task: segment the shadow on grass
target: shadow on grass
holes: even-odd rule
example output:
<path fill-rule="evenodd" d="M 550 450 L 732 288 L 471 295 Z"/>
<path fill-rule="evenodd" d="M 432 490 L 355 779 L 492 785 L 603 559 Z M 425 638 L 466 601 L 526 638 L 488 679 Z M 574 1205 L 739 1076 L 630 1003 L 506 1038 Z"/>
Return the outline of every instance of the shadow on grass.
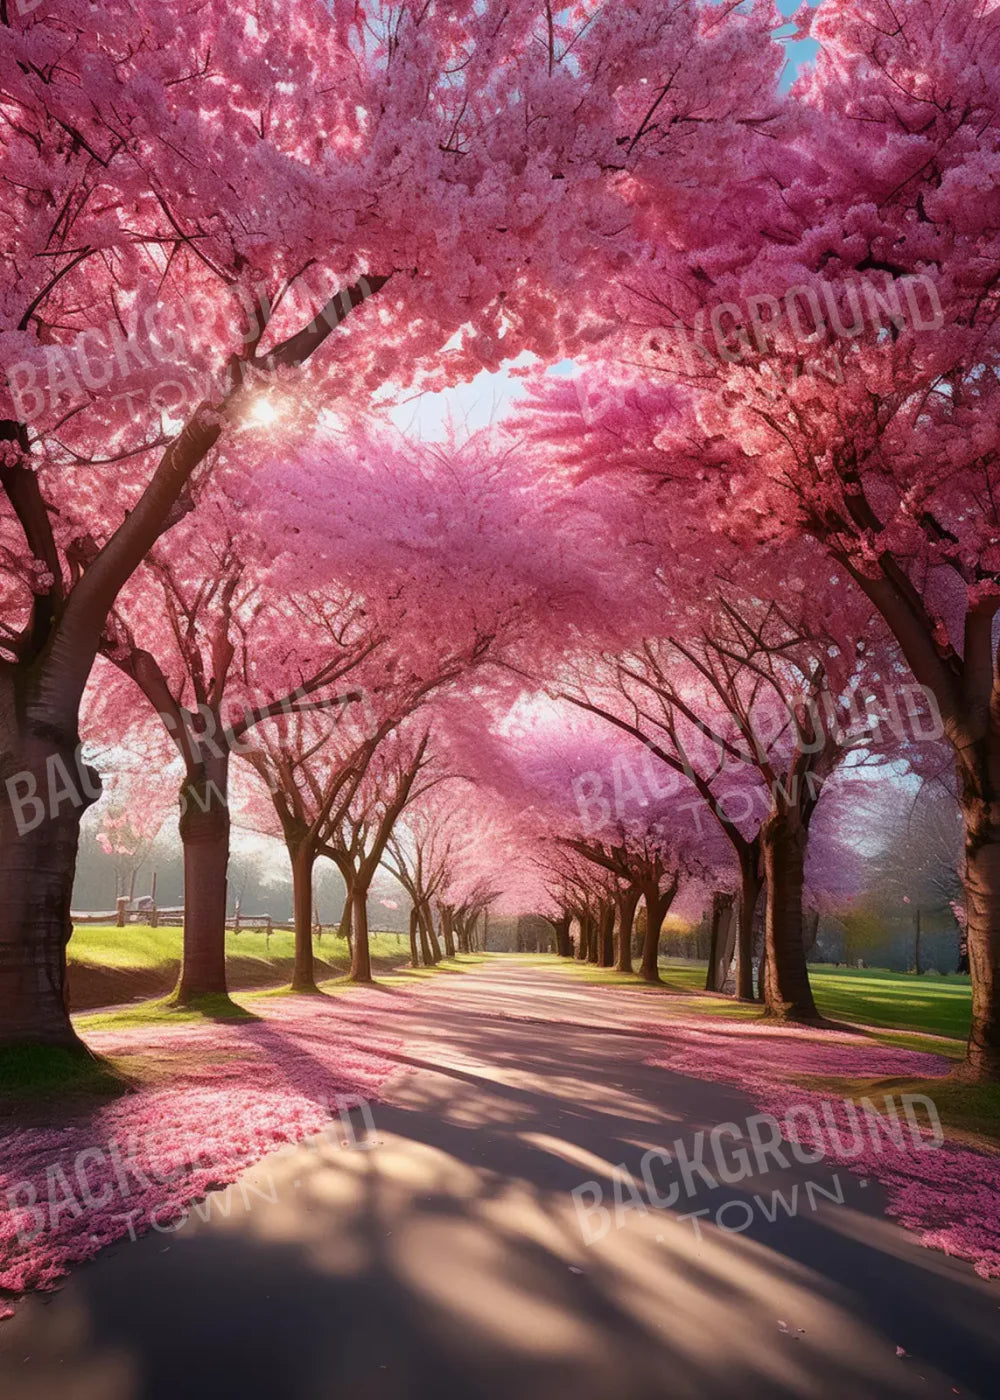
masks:
<path fill-rule="evenodd" d="M 167 997 L 101 1012 L 85 1013 L 74 1019 L 78 1030 L 84 1033 L 102 1030 L 117 1030 L 146 1025 L 172 1025 L 186 1022 L 223 1021 L 254 1021 L 260 1019 L 257 1014 L 234 1001 L 227 994 L 209 994 L 180 1003 L 172 993 Z"/>
<path fill-rule="evenodd" d="M 1000 1084 L 969 1079 L 962 1069 L 933 1079 L 900 1076 L 872 1078 L 796 1074 L 788 1077 L 809 1091 L 826 1092 L 850 1099 L 874 1098 L 900 1094 L 923 1095 L 933 1102 L 945 1130 L 951 1140 L 995 1153 L 1000 1151 Z"/>
<path fill-rule="evenodd" d="M 716 1021 L 756 1021 L 764 1029 L 785 1024 L 799 1026 L 806 1035 L 811 1031 L 825 1033 L 833 1031 L 859 1037 L 889 1048 L 902 1048 L 940 1056 L 948 1059 L 961 1060 L 965 1053 L 965 1041 L 928 1029 L 887 1026 L 821 1013 L 818 1019 L 799 1022 L 768 1016 L 759 1001 L 741 1001 L 727 995 L 688 987 L 665 978 L 659 983 L 646 983 L 635 974 L 631 976 L 586 964 L 560 962 L 551 964 L 572 972 L 577 980 L 591 985 L 630 986 L 670 993 L 670 999 L 660 1004 L 671 1010 Z"/>
<path fill-rule="evenodd" d="M 11 1046 L 0 1050 L 0 1101 L 9 1107 L 48 1109 L 55 1103 L 70 1110 L 119 1097 L 132 1091 L 136 1082 L 113 1060 L 94 1054 L 81 1045 L 79 1049 L 53 1046 Z"/>

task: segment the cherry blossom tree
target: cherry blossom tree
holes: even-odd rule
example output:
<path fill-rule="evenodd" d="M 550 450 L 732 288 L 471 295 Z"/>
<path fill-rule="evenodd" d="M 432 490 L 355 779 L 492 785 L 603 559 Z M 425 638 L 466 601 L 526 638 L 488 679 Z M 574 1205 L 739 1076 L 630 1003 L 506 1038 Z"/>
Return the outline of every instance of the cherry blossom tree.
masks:
<path fill-rule="evenodd" d="M 388 844 L 383 863 L 409 894 L 415 914 L 413 933 L 420 933 L 420 948 L 429 950 L 432 963 L 441 960 L 434 922 L 434 909 L 438 913 L 443 956 L 450 958 L 456 955 L 455 918 L 461 907 L 461 865 L 469 860 L 470 848 L 475 846 L 477 834 L 469 830 L 469 813 L 462 803 L 465 784 L 450 776 L 445 769 L 427 782 L 403 815 Z M 417 952 L 416 940 L 411 942 L 411 953 Z"/>
<path fill-rule="evenodd" d="M 596 807 L 592 799 L 597 789 L 610 791 L 638 763 L 643 750 L 634 738 L 621 736 L 601 721 L 575 712 L 573 706 L 527 692 L 514 709 L 495 718 L 492 732 L 477 721 L 469 760 L 481 789 L 490 793 L 498 810 L 517 822 L 524 864 L 537 866 L 542 887 L 556 907 L 576 918 L 580 928 L 579 954 L 601 965 L 629 970 L 632 923 L 640 897 L 647 911 L 641 974 L 648 981 L 659 981 L 657 958 L 663 922 L 683 881 L 704 870 L 703 855 L 712 842 L 699 835 L 689 813 L 685 815 L 675 793 L 658 796 L 630 786 L 629 799 L 613 809 L 608 800 Z"/>
<path fill-rule="evenodd" d="M 435 388 L 530 350 L 551 359 L 601 333 L 589 308 L 609 269 L 635 247 L 631 211 L 637 189 L 684 190 L 699 159 L 732 168 L 773 116 L 777 55 L 769 41 L 772 5 L 705 7 L 685 0 L 665 18 L 658 3 L 573 7 L 558 14 L 533 0 L 510 4 L 260 0 L 251 13 L 218 0 L 182 0 L 174 6 L 111 0 L 97 18 L 88 0 L 66 0 L 57 7 L 5 7 L 0 36 L 5 81 L 0 116 L 5 189 L 0 332 L 8 375 L 0 421 L 4 595 L 3 772 L 44 791 L 53 774 L 78 797 L 23 831 L 5 806 L 0 837 L 0 901 L 5 911 L 0 962 L 0 1037 L 74 1044 L 65 1008 L 65 945 L 80 809 L 97 795 L 95 774 L 79 757 L 78 714 L 84 688 L 115 598 L 158 539 L 192 507 L 191 483 L 231 449 L 241 426 L 263 433 L 283 409 L 282 434 L 302 430 L 337 399 L 356 406 L 387 385 L 420 379 Z"/>
<path fill-rule="evenodd" d="M 380 865 L 386 865 L 386 853 L 391 849 L 399 820 L 408 806 L 442 778 L 436 773 L 428 750 L 430 735 L 418 712 L 409 726 L 394 730 L 376 747 L 354 794 L 324 838 L 321 850 L 335 862 L 344 880 L 351 914 L 352 948 L 350 979 L 359 982 L 371 982 L 372 976 L 368 930 L 368 902 L 371 885 Z M 411 956 L 414 950 L 414 924 L 410 919 Z"/>
<path fill-rule="evenodd" d="M 605 551 L 617 550 L 621 577 L 615 627 L 619 645 L 582 655 L 563 672 L 562 695 L 644 742 L 650 756 L 691 785 L 719 824 L 739 862 L 741 892 L 737 946 L 737 994 L 751 998 L 755 909 L 767 886 L 761 993 L 772 1015 L 813 1020 L 817 1014 L 806 971 L 802 904 L 809 826 L 826 781 L 840 762 L 877 762 L 938 719 L 933 695 L 911 684 L 896 646 L 872 605 L 810 539 L 793 539 L 770 560 L 725 528 L 727 501 L 717 483 L 739 449 L 706 439 L 691 399 L 678 391 L 595 371 L 574 379 L 539 382 L 521 419 L 547 454 L 553 450 L 582 480 L 585 513 L 602 521 Z M 703 497 L 701 509 L 689 509 L 692 479 Z M 565 508 L 576 513 L 582 503 L 567 493 Z M 595 810 L 608 800 L 595 789 Z"/>
<path fill-rule="evenodd" d="M 226 992 L 225 928 L 230 831 L 229 776 L 232 752 L 253 746 L 255 727 L 268 718 L 360 703 L 358 669 L 386 639 L 353 586 L 330 579 L 320 593 L 313 571 L 305 583 L 295 574 L 296 558 L 280 548 L 269 558 L 269 540 L 258 531 L 259 516 L 245 510 L 239 482 L 220 476 L 197 511 L 156 546 L 122 594 L 105 630 L 103 653 L 137 685 L 162 722 L 182 763 L 179 830 L 184 853 L 184 947 L 177 996 L 181 1002 Z"/>
<path fill-rule="evenodd" d="M 683 268 L 667 246 L 617 298 L 622 333 L 613 355 L 632 366 L 629 431 L 622 433 L 622 454 L 639 470 L 682 482 L 689 512 L 710 519 L 740 547 L 781 558 L 803 536 L 815 540 L 880 614 L 917 680 L 933 694 L 954 753 L 965 832 L 965 886 L 974 999 L 967 1072 L 989 1078 L 1000 1076 L 1000 842 L 997 615 L 1000 593 L 994 428 L 997 388 L 996 252 L 997 16 L 994 6 L 967 0 L 943 8 L 930 0 L 828 0 L 813 25 L 821 47 L 816 69 L 798 83 L 784 120 L 780 163 L 751 152 L 743 181 L 713 211 L 718 236 L 711 256 L 691 244 Z M 605 415 L 621 425 L 624 398 Z"/>

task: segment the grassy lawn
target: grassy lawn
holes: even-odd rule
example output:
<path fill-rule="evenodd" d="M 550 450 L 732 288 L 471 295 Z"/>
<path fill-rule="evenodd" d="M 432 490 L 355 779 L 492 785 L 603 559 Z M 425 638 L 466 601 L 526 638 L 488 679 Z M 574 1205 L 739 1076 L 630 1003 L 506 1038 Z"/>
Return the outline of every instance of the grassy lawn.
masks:
<path fill-rule="evenodd" d="M 165 969 L 179 965 L 182 945 L 182 930 L 178 927 L 151 928 L 143 925 L 129 925 L 123 928 L 100 925 L 81 925 L 75 929 L 68 947 L 69 963 L 130 970 Z M 269 939 L 263 931 L 245 930 L 238 933 L 226 932 L 227 956 L 270 962 L 291 959 L 294 955 L 294 934 L 276 930 Z M 407 936 L 389 933 L 372 933 L 369 939 L 373 958 L 392 959 L 409 956 Z M 325 961 L 347 967 L 350 958 L 346 942 L 331 932 L 313 941 L 314 952 Z"/>
<path fill-rule="evenodd" d="M 822 1013 L 832 1019 L 856 1021 L 875 1026 L 923 1031 L 933 1034 L 964 1040 L 969 1034 L 971 990 L 968 976 L 927 974 L 919 976 L 878 969 L 851 969 L 816 966 L 809 969 L 816 1002 Z"/>
<path fill-rule="evenodd" d="M 51 1104 L 71 1113 L 76 1107 L 92 1107 L 96 1101 L 113 1098 L 128 1091 L 131 1083 L 124 1068 L 113 1061 L 102 1057 L 87 1057 L 56 1047 L 42 1046 L 8 1048 L 0 1058 L 0 1105 L 6 1111 L 17 1110 L 19 1121 L 29 1121 L 37 1114 L 43 1122 Z"/>
<path fill-rule="evenodd" d="M 118 1007 L 78 1013 L 73 1018 L 74 1027 L 85 1038 L 90 1031 L 124 1029 L 147 1025 L 170 1025 L 207 1020 L 257 1020 L 253 1005 L 260 999 L 298 995 L 284 985 L 262 989 L 238 991 L 231 996 L 204 996 L 194 1006 L 178 1006 L 170 996 L 150 999 Z M 487 960 L 487 955 L 458 954 L 454 959 L 444 959 L 436 968 L 417 968 L 401 967 L 374 976 L 374 985 L 391 989 L 446 974 L 462 973 Z M 358 985 L 343 976 L 318 982 L 319 992 L 324 995 L 339 995 Z M 382 935 L 393 940 L 395 935 Z"/>
<path fill-rule="evenodd" d="M 105 1010 L 82 1012 L 72 1016 L 74 1027 L 85 1039 L 87 1032 L 96 1030 L 121 1029 L 144 1025 L 178 1024 L 186 1021 L 195 1022 L 207 1020 L 259 1020 L 245 1003 L 257 993 L 239 993 L 239 1000 L 221 994 L 204 996 L 192 1005 L 179 1006 L 171 996 L 145 1000 Z"/>
<path fill-rule="evenodd" d="M 822 1014 L 832 1020 L 845 1021 L 892 1030 L 923 1032 L 928 1036 L 940 1036 L 964 1042 L 969 1033 L 971 993 L 969 976 L 898 973 L 882 969 L 837 968 L 815 964 L 809 970 L 814 996 Z M 707 965 L 693 960 L 660 959 L 660 975 L 667 990 L 703 994 L 692 998 L 690 1005 L 717 1014 L 740 1017 L 756 1015 L 755 1008 L 733 1003 L 731 999 L 703 993 Z M 612 984 L 635 983 L 642 986 L 640 979 L 590 965 L 573 963 L 574 974 L 590 982 Z M 552 955 L 532 955 L 532 961 L 546 961 L 563 967 L 567 962 Z M 935 1047 L 939 1053 L 948 1053 L 940 1047 Z"/>
<path fill-rule="evenodd" d="M 808 1090 L 856 1100 L 867 1097 L 877 1101 L 889 1095 L 922 1094 L 933 1102 L 943 1127 L 950 1139 L 982 1149 L 1000 1151 L 1000 1083 L 971 1083 L 949 1076 L 928 1079 L 906 1078 L 858 1078 L 806 1075 L 789 1075 L 792 1080 Z M 921 1048 L 911 1040 L 906 1048 Z"/>

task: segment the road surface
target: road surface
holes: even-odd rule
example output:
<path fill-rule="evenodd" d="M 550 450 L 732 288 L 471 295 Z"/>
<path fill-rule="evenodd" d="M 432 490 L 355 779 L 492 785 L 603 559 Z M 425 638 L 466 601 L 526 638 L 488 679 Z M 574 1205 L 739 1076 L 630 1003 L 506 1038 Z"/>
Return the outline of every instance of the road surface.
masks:
<path fill-rule="evenodd" d="M 380 1026 L 401 1041 L 400 1065 L 374 1109 L 375 1143 L 366 1145 L 359 1113 L 356 1142 L 330 1134 L 264 1160 L 175 1231 L 124 1241 L 74 1273 L 57 1295 L 29 1298 L 0 1330 L 0 1396 L 7 1400 L 270 1400 L 662 1400 L 994 1396 L 1000 1374 L 1000 1287 L 979 1280 L 968 1266 L 926 1249 L 883 1216 L 881 1189 L 840 1171 L 837 1204 L 829 1165 L 794 1165 L 730 1185 L 693 1178 L 672 1209 L 656 1205 L 639 1172 L 642 1158 L 723 1122 L 743 1123 L 756 1108 L 740 1091 L 649 1066 L 650 1046 L 633 1021 L 650 1017 L 647 992 L 589 986 L 551 968 L 495 961 L 471 971 L 440 975 L 393 1001 Z M 663 1158 L 649 1172 L 658 1202 L 670 1196 Z M 620 1223 L 615 1222 L 614 1185 L 618 1163 L 633 1176 L 632 1194 L 619 1181 Z M 787 1202 L 798 1185 L 795 1216 L 774 1205 L 775 1188 Z"/>

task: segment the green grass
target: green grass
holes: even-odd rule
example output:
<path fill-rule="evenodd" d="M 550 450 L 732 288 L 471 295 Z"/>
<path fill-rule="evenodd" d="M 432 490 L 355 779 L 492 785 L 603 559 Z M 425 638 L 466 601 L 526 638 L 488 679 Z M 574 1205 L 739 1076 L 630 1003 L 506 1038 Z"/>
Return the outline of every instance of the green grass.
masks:
<path fill-rule="evenodd" d="M 968 976 L 927 974 L 919 976 L 876 969 L 847 969 L 812 966 L 809 971 L 815 998 L 821 1013 L 831 1019 L 853 1021 L 875 1026 L 918 1031 L 964 1040 L 969 1034 L 971 1007 L 971 988 Z"/>
<path fill-rule="evenodd" d="M 258 999 L 298 995 L 285 986 L 240 991 L 232 996 L 203 996 L 195 1004 L 180 1005 L 172 995 L 142 1001 L 104 1010 L 77 1013 L 73 1018 L 74 1027 L 84 1036 L 93 1031 L 130 1029 L 135 1027 L 172 1025 L 209 1020 L 259 1020 L 253 1008 Z M 390 988 L 448 973 L 462 973 L 487 960 L 488 955 L 460 954 L 454 959 L 445 959 L 435 968 L 401 968 L 375 976 L 375 985 Z M 357 985 L 344 976 L 319 981 L 317 995 L 338 995 Z"/>
<path fill-rule="evenodd" d="M 69 963 L 130 970 L 151 969 L 167 970 L 179 964 L 182 950 L 182 931 L 180 927 L 151 928 L 144 925 L 128 925 L 123 928 L 101 925 L 81 925 L 75 929 L 68 947 Z M 269 962 L 294 958 L 294 934 L 286 931 L 275 931 L 268 940 L 264 931 L 244 930 L 237 934 L 229 930 L 226 936 L 226 956 Z M 408 939 L 391 933 L 373 933 L 370 937 L 371 956 L 375 959 L 391 959 L 409 956 Z M 331 964 L 347 966 L 350 957 L 347 943 L 331 931 L 312 941 L 315 954 Z"/>
<path fill-rule="evenodd" d="M 120 1096 L 132 1087 L 132 1082 L 122 1067 L 114 1061 L 79 1050 L 48 1046 L 11 1046 L 0 1051 L 0 1103 L 42 1111 L 54 1101 L 66 1109 Z"/>
<path fill-rule="evenodd" d="M 259 1019 L 250 1009 L 230 997 L 223 995 L 206 995 L 187 1005 L 178 1004 L 172 996 L 127 1005 L 117 1009 L 81 1013 L 73 1017 L 74 1028 L 83 1035 L 96 1030 L 123 1029 L 146 1025 L 169 1025 L 208 1020 L 254 1020 Z"/>
<path fill-rule="evenodd" d="M 968 1034 L 972 991 L 967 977 L 926 975 L 920 977 L 878 969 L 837 969 L 811 966 L 810 979 L 818 1009 L 827 1019 L 872 1029 L 877 1043 L 961 1058 Z M 706 993 L 688 998 L 685 1009 L 724 1018 L 751 1019 L 760 1014 L 755 1005 L 736 1003 L 730 998 Z M 661 973 L 671 980 L 686 980 L 683 969 L 661 967 Z"/>
<path fill-rule="evenodd" d="M 899 1031 L 923 1032 L 928 1036 L 940 1036 L 964 1042 L 969 1032 L 971 1008 L 971 988 L 968 976 L 928 974 L 918 976 L 881 969 L 851 969 L 814 965 L 809 968 L 810 980 L 819 1010 L 828 1019 Z M 687 960 L 660 960 L 660 974 L 668 989 L 702 993 L 705 979 L 705 964 Z M 713 1014 L 741 1018 L 757 1014 L 754 1007 L 734 1003 L 731 998 L 705 994 L 691 998 L 690 1006 Z M 573 964 L 577 975 L 595 982 L 629 981 L 628 977 L 588 964 Z M 551 963 L 565 966 L 565 960 L 542 954 Z M 908 1038 L 904 1043 L 915 1049 L 912 1038 Z M 937 1045 L 938 1053 L 948 1053 Z"/>
<path fill-rule="evenodd" d="M 825 1017 L 870 1029 L 874 1043 L 932 1053 L 958 1060 L 964 1058 L 971 994 L 968 977 L 915 976 L 878 969 L 837 969 L 810 967 L 810 976 L 817 1002 Z M 668 1010 L 723 1019 L 750 1020 L 763 1018 L 757 1003 L 740 1003 L 727 996 L 704 992 L 705 964 L 687 960 L 660 960 L 663 991 L 687 995 L 671 998 Z M 637 977 L 548 954 L 516 955 L 522 961 L 562 968 L 572 976 L 593 985 L 633 985 L 657 990 Z"/>
<path fill-rule="evenodd" d="M 177 928 L 151 928 L 140 925 L 130 925 L 123 928 L 98 925 L 82 925 L 75 928 L 67 949 L 68 963 L 125 969 L 147 969 L 166 968 L 179 961 L 181 944 L 181 930 Z"/>
<path fill-rule="evenodd" d="M 876 1100 L 887 1095 L 922 1094 L 932 1101 L 949 1138 L 976 1147 L 997 1150 L 1000 1145 L 1000 1084 L 969 1082 L 957 1075 L 927 1079 L 907 1078 L 851 1078 L 831 1076 L 791 1075 L 792 1081 L 811 1091 L 833 1094 L 838 1097 L 857 1099 L 867 1096 Z M 906 1048 L 915 1048 L 911 1041 Z"/>

